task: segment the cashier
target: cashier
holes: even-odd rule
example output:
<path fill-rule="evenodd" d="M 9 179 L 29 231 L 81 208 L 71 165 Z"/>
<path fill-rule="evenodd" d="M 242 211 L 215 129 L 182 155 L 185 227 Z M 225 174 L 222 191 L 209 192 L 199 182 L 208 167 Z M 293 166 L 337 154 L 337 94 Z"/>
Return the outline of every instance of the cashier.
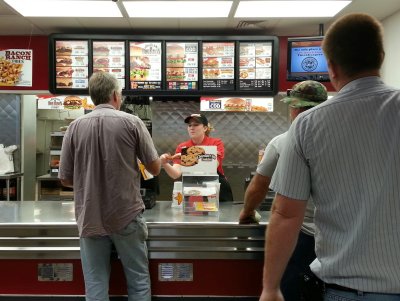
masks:
<path fill-rule="evenodd" d="M 233 197 L 231 187 L 224 174 L 222 166 L 224 155 L 224 144 L 220 138 L 214 138 L 209 136 L 212 128 L 207 119 L 203 114 L 192 114 L 184 119 L 187 126 L 188 132 L 190 139 L 187 141 L 180 143 L 177 147 L 174 155 L 167 153 L 161 155 L 160 157 L 162 166 L 166 172 L 171 178 L 176 179 L 182 175 L 181 166 L 181 155 L 182 149 L 195 146 L 217 146 L 217 157 L 218 163 L 217 172 L 219 176 L 220 188 L 219 202 L 229 201 L 233 201 Z"/>

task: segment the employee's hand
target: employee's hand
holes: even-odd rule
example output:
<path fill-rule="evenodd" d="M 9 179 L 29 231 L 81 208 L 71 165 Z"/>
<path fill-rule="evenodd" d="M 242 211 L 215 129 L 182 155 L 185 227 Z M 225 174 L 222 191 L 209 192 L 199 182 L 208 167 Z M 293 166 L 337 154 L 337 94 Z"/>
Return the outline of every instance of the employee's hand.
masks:
<path fill-rule="evenodd" d="M 160 156 L 161 164 L 164 165 L 175 159 L 180 157 L 181 155 L 181 153 L 177 153 L 173 155 L 172 155 L 169 153 L 165 153 Z"/>
<path fill-rule="evenodd" d="M 172 157 L 171 155 L 171 160 L 173 160 L 177 158 L 180 158 L 181 157 L 181 153 L 178 153 L 174 154 Z"/>
<path fill-rule="evenodd" d="M 171 159 L 170 160 L 171 156 L 170 153 L 165 153 L 160 156 L 161 164 L 164 165 L 168 163 Z"/>

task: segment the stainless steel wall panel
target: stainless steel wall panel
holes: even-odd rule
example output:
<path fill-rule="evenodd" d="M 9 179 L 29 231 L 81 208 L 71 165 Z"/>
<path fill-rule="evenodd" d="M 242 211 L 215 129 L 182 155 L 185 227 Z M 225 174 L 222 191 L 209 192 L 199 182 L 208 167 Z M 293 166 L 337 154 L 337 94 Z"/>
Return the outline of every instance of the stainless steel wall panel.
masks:
<path fill-rule="evenodd" d="M 14 153 L 14 166 L 16 171 L 20 171 L 21 153 L 20 149 L 21 147 L 21 135 L 20 131 L 21 115 L 21 110 L 20 106 L 21 100 L 21 96 L 14 94 L 0 94 L 0 143 L 6 146 L 13 145 L 17 145 L 18 149 Z"/>

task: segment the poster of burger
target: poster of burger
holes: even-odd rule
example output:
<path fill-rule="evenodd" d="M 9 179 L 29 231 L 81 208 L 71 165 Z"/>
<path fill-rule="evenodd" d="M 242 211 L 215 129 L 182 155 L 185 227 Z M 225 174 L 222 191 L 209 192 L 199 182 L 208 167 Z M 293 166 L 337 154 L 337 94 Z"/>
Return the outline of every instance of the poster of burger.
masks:
<path fill-rule="evenodd" d="M 203 66 L 202 73 L 203 81 L 202 85 L 204 90 L 234 90 L 234 70 L 235 46 L 234 42 L 204 42 L 202 48 L 202 60 Z"/>
<path fill-rule="evenodd" d="M 203 111 L 214 111 L 237 112 L 273 112 L 273 98 L 259 97 L 201 97 L 200 110 Z"/>
<path fill-rule="evenodd" d="M 65 88 L 72 89 L 72 88 L 79 89 L 84 89 L 88 88 L 88 41 L 72 41 L 60 40 L 55 42 L 55 64 L 56 68 L 55 73 L 56 88 L 65 89 Z"/>
<path fill-rule="evenodd" d="M 167 88 L 170 90 L 196 90 L 198 87 L 197 83 L 198 81 L 198 42 L 186 42 L 182 43 L 174 42 L 166 42 L 166 74 Z"/>
<path fill-rule="evenodd" d="M 66 95 L 62 95 L 58 96 L 49 94 L 51 95 L 37 95 L 37 101 L 38 109 L 73 110 L 82 110 L 82 114 L 84 110 L 93 110 L 95 106 L 94 105 L 90 97 L 88 96 Z"/>
<path fill-rule="evenodd" d="M 121 83 L 123 88 L 125 88 L 125 72 L 124 68 L 125 64 L 125 41 L 94 41 L 92 46 L 93 56 L 93 72 L 98 72 L 100 71 L 114 74 Z"/>
<path fill-rule="evenodd" d="M 254 43 L 244 42 L 239 43 L 239 90 L 270 90 L 272 87 L 271 79 L 272 69 L 272 42 L 256 42 Z"/>
<path fill-rule="evenodd" d="M 161 42 L 130 42 L 130 81 L 131 89 L 136 90 L 161 90 L 162 71 L 161 68 L 162 46 Z"/>

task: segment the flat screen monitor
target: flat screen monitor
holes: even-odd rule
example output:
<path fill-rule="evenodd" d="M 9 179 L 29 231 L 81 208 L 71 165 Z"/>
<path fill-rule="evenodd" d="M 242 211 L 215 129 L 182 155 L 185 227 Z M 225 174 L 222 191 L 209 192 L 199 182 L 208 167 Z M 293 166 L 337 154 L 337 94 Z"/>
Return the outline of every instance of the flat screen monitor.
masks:
<path fill-rule="evenodd" d="M 323 36 L 319 36 L 315 37 L 288 38 L 287 59 L 287 81 L 296 81 L 313 80 L 323 82 L 329 81 L 329 78 L 327 62 L 321 47 Z"/>

